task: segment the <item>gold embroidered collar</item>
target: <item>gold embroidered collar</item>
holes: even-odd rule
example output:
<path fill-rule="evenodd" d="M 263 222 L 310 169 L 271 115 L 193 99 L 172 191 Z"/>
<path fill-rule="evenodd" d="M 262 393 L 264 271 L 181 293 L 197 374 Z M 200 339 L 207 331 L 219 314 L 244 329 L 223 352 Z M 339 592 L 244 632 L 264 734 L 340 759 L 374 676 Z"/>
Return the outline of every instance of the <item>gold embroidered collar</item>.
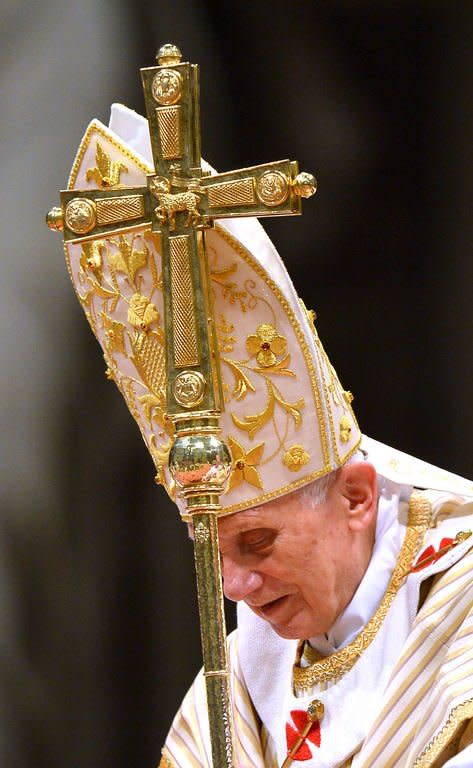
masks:
<path fill-rule="evenodd" d="M 327 657 L 321 657 L 304 640 L 299 643 L 295 662 L 293 668 L 293 685 L 296 693 L 303 693 L 317 685 L 340 677 L 348 672 L 354 665 L 363 652 L 371 643 L 377 634 L 400 587 L 406 579 L 413 561 L 420 547 L 431 518 L 431 504 L 421 492 L 413 492 L 410 499 L 408 520 L 406 533 L 396 566 L 393 572 L 384 596 L 374 615 L 364 628 L 350 644 Z M 311 664 L 305 667 L 299 665 L 306 648 L 309 649 Z"/>

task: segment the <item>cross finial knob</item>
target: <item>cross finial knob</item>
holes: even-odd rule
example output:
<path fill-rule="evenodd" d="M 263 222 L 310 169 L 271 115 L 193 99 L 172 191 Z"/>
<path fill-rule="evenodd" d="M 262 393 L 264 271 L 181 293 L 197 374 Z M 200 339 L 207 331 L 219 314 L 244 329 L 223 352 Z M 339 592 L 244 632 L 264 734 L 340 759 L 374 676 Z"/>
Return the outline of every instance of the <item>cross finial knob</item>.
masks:
<path fill-rule="evenodd" d="M 158 65 L 171 65 L 178 64 L 181 60 L 182 56 L 181 52 L 177 46 L 171 43 L 166 43 L 160 47 L 157 53 L 156 57 Z"/>

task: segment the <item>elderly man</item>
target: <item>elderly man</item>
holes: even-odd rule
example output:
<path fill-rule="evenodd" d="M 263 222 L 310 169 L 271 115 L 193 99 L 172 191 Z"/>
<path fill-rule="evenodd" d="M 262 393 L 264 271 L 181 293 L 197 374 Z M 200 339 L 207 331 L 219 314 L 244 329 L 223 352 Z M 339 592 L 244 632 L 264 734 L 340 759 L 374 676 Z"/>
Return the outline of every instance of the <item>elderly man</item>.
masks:
<path fill-rule="evenodd" d="M 326 483 L 319 481 L 277 500 L 221 519 L 219 528 L 225 592 L 229 598 L 239 602 L 237 631 L 229 638 L 237 740 L 241 766 L 274 766 L 304 761 L 307 766 L 469 766 L 473 765 L 472 693 L 471 543 L 468 539 L 472 522 L 461 497 L 436 491 L 417 493 L 410 484 L 396 483 L 377 473 L 372 463 L 362 456 L 329 475 Z M 210 765 L 202 677 L 198 677 L 177 715 L 163 751 L 163 766 Z M 440 479 L 441 473 L 393 452 L 392 458 L 422 475 Z M 320 708 L 318 717 L 303 743 L 293 752 L 314 699 Z M 367 459 L 377 457 L 376 445 L 366 439 L 371 446 Z M 460 491 L 461 481 L 450 477 L 451 485 Z"/>
<path fill-rule="evenodd" d="M 226 410 L 221 423 L 232 457 L 232 471 L 219 515 L 219 539 L 225 594 L 238 603 L 238 628 L 228 639 L 237 767 L 256 768 L 296 765 L 363 768 L 464 767 L 473 765 L 473 619 L 471 614 L 473 565 L 471 504 L 473 484 L 362 436 L 351 408 L 352 394 L 343 389 L 317 335 L 312 316 L 301 303 L 280 258 L 259 224 L 253 220 L 227 220 L 206 235 Z M 137 228 L 123 235 L 68 246 L 69 269 L 88 317 L 104 349 L 109 372 L 123 393 L 155 461 L 161 481 L 173 497 L 176 489 L 164 463 L 170 445 L 168 424 L 163 414 L 163 313 L 159 238 Z M 94 169 L 111 168 L 127 174 L 127 184 L 142 184 L 152 162 L 146 120 L 115 104 L 109 129 L 94 121 L 85 134 L 70 178 L 70 189 L 92 185 Z M 163 749 L 162 768 L 209 768 L 212 764 L 204 678 L 200 673 L 181 706 Z"/>

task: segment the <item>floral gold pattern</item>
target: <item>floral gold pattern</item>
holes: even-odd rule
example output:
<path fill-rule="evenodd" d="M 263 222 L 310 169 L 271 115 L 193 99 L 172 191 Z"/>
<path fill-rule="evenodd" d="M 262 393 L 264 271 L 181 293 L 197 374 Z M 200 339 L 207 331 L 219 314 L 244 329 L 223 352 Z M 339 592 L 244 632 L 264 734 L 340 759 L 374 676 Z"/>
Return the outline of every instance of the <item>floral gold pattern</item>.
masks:
<path fill-rule="evenodd" d="M 290 470 L 294 472 L 298 472 L 311 460 L 309 455 L 302 445 L 293 445 L 284 453 L 282 461 L 285 466 Z"/>
<path fill-rule="evenodd" d="M 258 488 L 262 489 L 262 483 L 260 475 L 256 467 L 261 461 L 264 449 L 264 443 L 259 444 L 247 452 L 240 443 L 230 435 L 228 441 L 233 460 L 233 469 L 229 481 L 228 492 L 244 481 Z"/>
<path fill-rule="evenodd" d="M 257 361 L 260 366 L 267 368 L 275 365 L 278 357 L 284 354 L 287 348 L 287 342 L 285 338 L 277 333 L 275 328 L 270 324 L 261 324 L 257 329 L 256 334 L 248 336 L 246 346 L 248 351 L 251 356 L 255 356 Z"/>

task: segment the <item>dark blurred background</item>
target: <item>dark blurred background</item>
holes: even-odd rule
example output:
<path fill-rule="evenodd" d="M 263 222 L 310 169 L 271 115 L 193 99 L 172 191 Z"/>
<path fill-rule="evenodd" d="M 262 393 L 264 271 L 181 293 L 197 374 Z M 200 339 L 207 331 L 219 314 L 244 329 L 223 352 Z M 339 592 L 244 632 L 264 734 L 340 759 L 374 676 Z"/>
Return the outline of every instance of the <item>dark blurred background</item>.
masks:
<path fill-rule="evenodd" d="M 2 97 L 1 296 L 3 422 L 0 535 L 0 768 L 131 768 L 155 765 L 172 716 L 200 661 L 191 545 L 173 507 L 153 483 L 153 466 L 132 419 L 112 384 L 105 379 L 103 360 L 70 287 L 58 238 L 47 231 L 42 219 L 63 188 L 83 131 L 93 116 L 107 123 L 110 102 L 119 101 L 143 112 L 139 67 L 152 65 L 160 43 L 177 42 L 186 58 L 201 64 L 203 154 L 222 171 L 289 156 L 319 177 L 319 192 L 300 219 L 266 222 L 306 304 L 317 309 L 319 332 L 345 386 L 354 392 L 359 423 L 368 434 L 466 476 L 473 477 L 472 338 L 472 140 L 473 6 L 470 2 L 389 2 L 384 0 L 148 2 L 125 0 L 42 0 L 34 4 L 4 0 L 0 38 L 0 80 Z"/>

